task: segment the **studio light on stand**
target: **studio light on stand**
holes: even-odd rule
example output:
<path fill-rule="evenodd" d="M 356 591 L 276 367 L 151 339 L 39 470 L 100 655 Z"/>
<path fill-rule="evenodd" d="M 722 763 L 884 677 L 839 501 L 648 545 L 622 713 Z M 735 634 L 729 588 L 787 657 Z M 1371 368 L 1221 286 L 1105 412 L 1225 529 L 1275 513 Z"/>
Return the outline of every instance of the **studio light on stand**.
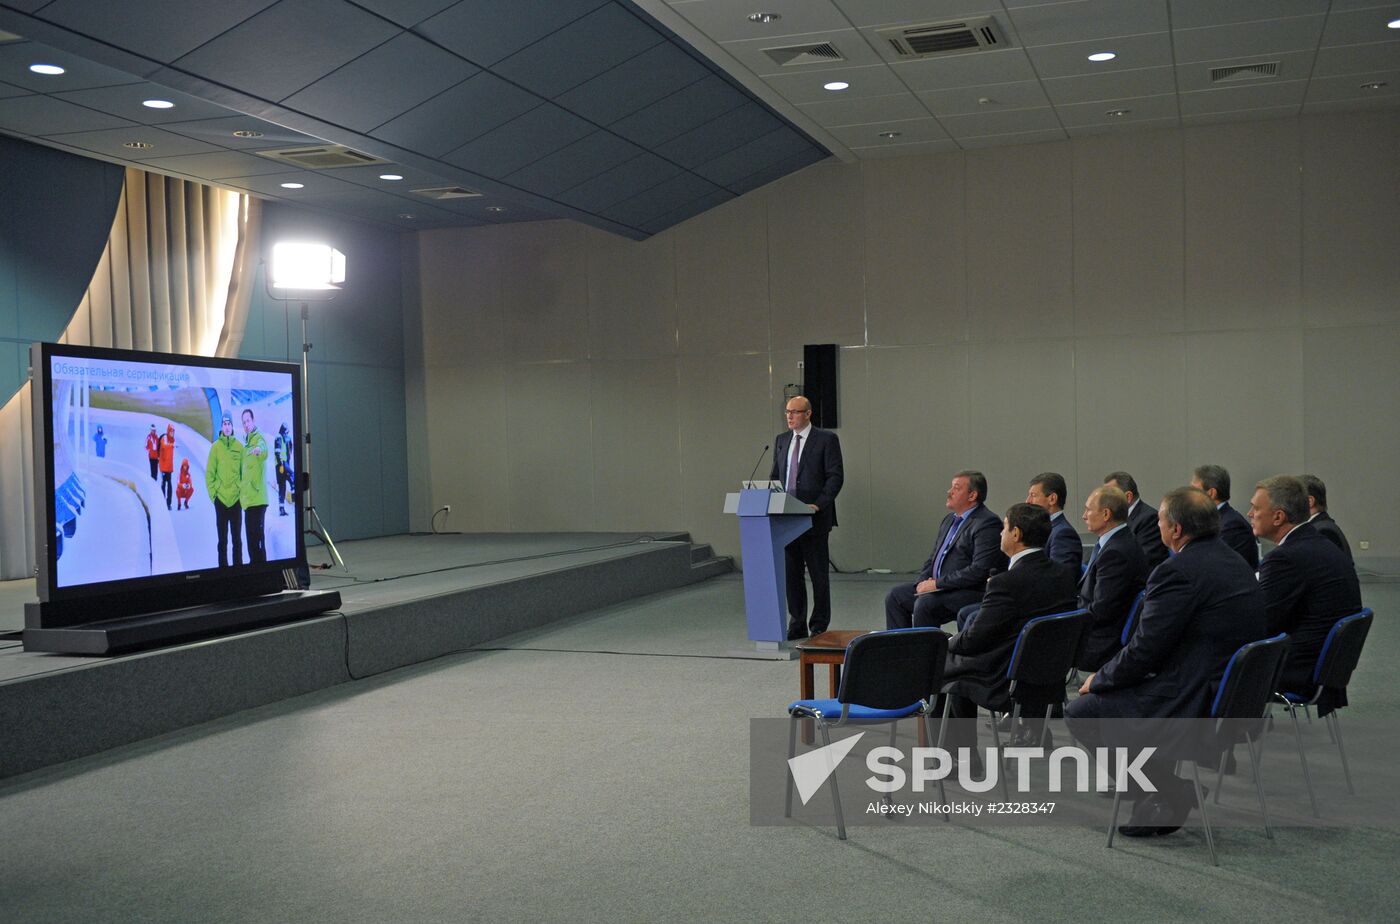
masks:
<path fill-rule="evenodd" d="M 309 383 L 309 354 L 312 347 L 308 333 L 309 304 L 313 301 L 329 301 L 340 291 L 346 278 L 344 254 L 327 244 L 300 242 L 280 242 L 273 245 L 271 266 L 267 279 L 269 298 L 286 302 L 300 302 L 302 342 L 301 375 L 301 393 L 303 432 L 301 455 L 297 465 L 296 490 L 302 496 L 305 512 L 304 529 L 324 542 L 335 564 L 349 571 L 314 506 L 311 488 L 311 456 L 312 430 L 310 422 Z"/>

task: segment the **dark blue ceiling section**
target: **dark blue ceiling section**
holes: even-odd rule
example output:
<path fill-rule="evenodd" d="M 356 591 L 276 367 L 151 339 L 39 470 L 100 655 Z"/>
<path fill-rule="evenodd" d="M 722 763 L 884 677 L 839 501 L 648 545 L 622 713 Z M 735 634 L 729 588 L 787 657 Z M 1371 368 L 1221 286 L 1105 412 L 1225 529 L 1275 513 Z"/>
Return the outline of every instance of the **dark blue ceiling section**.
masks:
<path fill-rule="evenodd" d="M 38 37 L 70 36 L 87 58 L 121 62 L 152 80 L 299 132 L 383 157 L 425 176 L 512 199 L 523 207 L 583 220 L 638 239 L 828 155 L 824 150 L 627 0 L 81 0 L 55 0 L 47 4 L 0 0 L 0 8 L 38 7 L 33 20 L 52 28 Z M 218 161 L 253 155 L 208 153 L 185 141 L 168 162 L 251 172 L 251 164 Z M 136 90 L 74 98 L 73 105 L 110 98 L 111 111 L 129 112 Z M 108 144 L 103 125 L 73 121 L 72 131 L 92 132 L 94 144 Z M 26 104 L 2 100 L 24 118 Z M 213 110 L 197 118 L 219 121 Z M 32 119 L 59 117 L 34 111 Z"/>

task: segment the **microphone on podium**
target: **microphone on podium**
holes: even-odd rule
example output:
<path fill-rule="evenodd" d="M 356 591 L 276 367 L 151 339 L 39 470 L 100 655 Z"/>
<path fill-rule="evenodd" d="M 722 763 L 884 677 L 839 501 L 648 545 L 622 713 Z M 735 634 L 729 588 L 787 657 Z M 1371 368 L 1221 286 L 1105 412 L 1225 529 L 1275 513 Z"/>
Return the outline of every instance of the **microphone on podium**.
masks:
<path fill-rule="evenodd" d="M 771 447 L 770 445 L 765 445 L 755 465 L 748 481 L 752 482 L 763 460 Z"/>

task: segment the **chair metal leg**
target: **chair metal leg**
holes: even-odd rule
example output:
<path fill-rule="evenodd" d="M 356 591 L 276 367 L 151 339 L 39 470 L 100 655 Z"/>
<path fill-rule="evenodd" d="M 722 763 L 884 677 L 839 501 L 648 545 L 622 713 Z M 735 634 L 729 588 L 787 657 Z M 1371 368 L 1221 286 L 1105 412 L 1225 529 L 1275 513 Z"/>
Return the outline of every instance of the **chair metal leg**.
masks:
<path fill-rule="evenodd" d="M 1349 794 L 1355 795 L 1355 791 L 1349 769 L 1349 765 L 1345 752 L 1342 734 L 1340 726 L 1340 718 L 1338 712 L 1334 710 L 1326 717 L 1331 720 L 1331 725 L 1335 733 L 1335 738 L 1339 751 Z"/>
<path fill-rule="evenodd" d="M 930 741 L 934 740 L 932 725 L 932 717 L 926 713 L 922 718 L 926 728 L 926 738 Z M 938 782 L 939 801 L 946 807 L 948 804 L 945 787 L 945 781 L 941 776 Z M 950 813 L 946 811 L 942 813 L 942 819 L 945 823 L 950 821 Z M 942 747 L 941 732 L 937 746 Z"/>
<path fill-rule="evenodd" d="M 1312 813 L 1315 817 L 1319 817 L 1319 813 L 1301 734 L 1301 726 L 1298 720 L 1296 708 L 1290 707 L 1288 711 L 1293 721 L 1299 756 L 1309 796 Z"/>
<path fill-rule="evenodd" d="M 1009 802 L 1010 797 L 1008 777 L 997 725 L 996 711 L 990 711 L 993 719 L 992 724 L 998 764 L 998 768 L 1004 799 Z M 1016 703 L 1013 708 L 1009 735 L 1014 736 L 1016 726 L 1020 713 L 1020 704 Z"/>
<path fill-rule="evenodd" d="M 1117 820 L 1119 816 L 1122 797 L 1123 792 L 1122 783 L 1115 774 L 1115 784 L 1112 813 L 1108 830 L 1107 847 L 1112 848 L 1117 825 Z"/>
<path fill-rule="evenodd" d="M 889 746 L 893 749 L 896 745 L 896 736 L 898 720 L 890 721 L 890 727 Z M 886 804 L 893 804 L 892 793 L 887 792 L 883 794 L 882 799 Z M 895 820 L 901 817 L 893 813 L 886 817 L 890 820 Z"/>
<path fill-rule="evenodd" d="M 838 785 L 835 772 L 835 766 L 829 749 L 831 744 L 828 728 L 825 722 L 819 720 L 818 724 L 821 732 L 826 756 L 828 767 L 828 779 L 830 783 L 837 822 L 839 840 L 846 840 L 846 833 Z"/>
<path fill-rule="evenodd" d="M 1201 813 L 1205 835 L 1211 858 L 1212 865 L 1219 866 L 1212 831 L 1207 812 L 1206 804 L 1199 776 L 1199 767 L 1193 760 L 1192 765 L 1193 779 L 1197 803 Z"/>
<path fill-rule="evenodd" d="M 1273 834 L 1270 825 L 1260 772 L 1259 760 L 1262 753 L 1262 741 L 1257 749 L 1253 738 L 1246 731 L 1246 743 L 1249 750 L 1255 785 L 1260 807 L 1266 837 L 1272 840 Z"/>
<path fill-rule="evenodd" d="M 792 804 L 794 785 L 793 774 L 789 771 L 785 774 L 786 780 L 785 807 L 784 817 L 789 819 L 792 815 Z M 789 761 L 795 756 L 797 729 L 799 724 L 802 720 L 793 716 L 790 720 L 788 752 Z"/>
<path fill-rule="evenodd" d="M 1042 732 L 1040 738 L 1040 746 L 1045 749 L 1048 745 L 1048 738 L 1050 734 L 1049 725 L 1052 716 L 1053 708 L 1053 704 L 1047 707 L 1042 728 Z"/>
<path fill-rule="evenodd" d="M 1213 798 L 1214 803 L 1219 804 L 1220 795 L 1223 784 L 1223 780 L 1228 759 L 1231 752 L 1231 746 L 1222 750 L 1219 764 L 1217 778 L 1217 784 Z"/>

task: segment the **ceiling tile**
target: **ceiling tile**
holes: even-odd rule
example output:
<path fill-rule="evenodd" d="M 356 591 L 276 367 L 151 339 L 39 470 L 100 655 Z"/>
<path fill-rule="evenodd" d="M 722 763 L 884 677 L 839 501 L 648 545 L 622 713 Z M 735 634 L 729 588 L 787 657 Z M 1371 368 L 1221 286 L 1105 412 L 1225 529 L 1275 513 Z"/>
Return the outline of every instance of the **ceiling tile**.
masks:
<path fill-rule="evenodd" d="M 1279 20 L 1237 24 L 1198 29 L 1177 30 L 1173 36 L 1176 63 L 1262 55 L 1278 52 L 1317 48 L 1325 16 L 1310 16 Z"/>
<path fill-rule="evenodd" d="M 647 153 L 611 169 L 557 196 L 559 201 L 594 214 L 637 193 L 675 176 L 681 172 L 681 168 L 666 159 Z"/>
<path fill-rule="evenodd" d="M 907 91 L 907 87 L 891 69 L 884 65 L 859 67 L 846 67 L 778 74 L 767 78 L 766 82 L 791 102 L 801 104 L 853 98 L 883 96 Z M 838 91 L 824 90 L 824 84 L 836 81 L 846 82 L 850 85 L 847 89 Z"/>
<path fill-rule="evenodd" d="M 237 185 L 258 193 L 275 196 L 292 201 L 309 200 L 317 196 L 337 196 L 341 202 L 348 204 L 361 201 L 363 190 L 337 179 L 325 171 L 286 170 L 283 163 L 282 172 L 238 178 Z M 280 184 L 291 182 L 304 184 L 300 189 L 283 189 Z"/>
<path fill-rule="evenodd" d="M 287 171 L 287 165 L 243 152 L 229 151 L 225 152 L 154 158 L 147 161 L 154 169 L 167 169 L 176 173 L 211 179 L 221 179 L 262 175 Z"/>
<path fill-rule="evenodd" d="M 752 39 L 763 40 L 776 38 L 783 44 L 786 36 L 847 28 L 851 24 L 830 0 L 766 0 L 758 7 L 748 4 L 710 0 L 686 0 L 670 4 L 672 10 L 680 14 L 711 39 L 721 43 Z M 773 22 L 764 24 L 749 22 L 747 15 L 761 8 L 763 12 L 777 13 L 781 18 Z"/>
<path fill-rule="evenodd" d="M 327 121 L 361 132 L 367 132 L 477 73 L 476 67 L 410 33 L 402 33 L 286 99 L 284 105 Z"/>
<path fill-rule="evenodd" d="M 608 3 L 608 0 L 464 0 L 416 26 L 413 30 L 482 67 L 488 67 Z"/>
<path fill-rule="evenodd" d="M 34 42 L 25 41 L 0 44 L 0 80 L 15 86 L 38 93 L 51 93 L 140 82 L 140 78 L 83 59 L 71 54 Z M 33 73 L 28 68 L 35 63 L 57 64 L 67 69 L 63 75 L 46 76 Z"/>
<path fill-rule="evenodd" d="M 1134 69 L 1169 65 L 1173 63 L 1171 37 L 1167 32 L 1146 35 L 1124 36 L 1111 39 L 1033 47 L 1026 49 L 1039 75 L 1044 78 L 1091 75 Z M 1088 61 L 1088 55 L 1109 50 L 1117 55 L 1116 59 L 1100 62 Z"/>
<path fill-rule="evenodd" d="M 166 130 L 227 148 L 240 149 L 262 149 L 321 143 L 320 139 L 246 115 L 230 115 L 225 117 L 163 124 Z M 234 131 L 253 131 L 262 133 L 258 138 L 241 138 L 234 135 Z"/>
<path fill-rule="evenodd" d="M 574 187 L 595 176 L 632 159 L 643 152 L 640 148 L 606 131 L 597 131 L 546 156 L 503 178 L 509 184 L 548 197 Z"/>
<path fill-rule="evenodd" d="M 654 234 L 734 198 L 733 194 L 725 190 L 716 190 L 658 217 L 645 222 L 640 229 L 649 234 Z"/>
<path fill-rule="evenodd" d="M 1348 99 L 1360 99 L 1376 101 L 1388 99 L 1400 104 L 1400 70 L 1369 73 L 1363 76 L 1351 75 L 1315 79 L 1310 82 L 1306 96 L 1306 103 L 1317 103 Z M 1385 84 L 1378 90 L 1365 89 L 1365 85 L 1378 82 Z"/>
<path fill-rule="evenodd" d="M 655 148 L 656 153 L 688 168 L 703 163 L 766 134 L 782 123 L 757 103 L 751 103 L 737 109 L 730 111 L 694 130 Z"/>
<path fill-rule="evenodd" d="M 375 137 L 436 158 L 541 105 L 541 99 L 484 71 L 369 132 Z"/>
<path fill-rule="evenodd" d="M 355 0 L 358 4 L 404 27 L 409 28 L 438 13 L 454 5 L 459 0 Z"/>
<path fill-rule="evenodd" d="M 903 144 L 891 143 L 880 146 L 850 148 L 861 159 L 881 159 L 895 157 L 915 156 L 961 150 L 957 142 L 951 140 Z"/>
<path fill-rule="evenodd" d="M 1160 67 L 1117 71 L 1103 74 L 1046 79 L 1042 84 L 1052 103 L 1058 105 L 1118 98 L 1122 96 L 1143 96 L 1177 92 L 1177 75 L 1175 67 Z"/>
<path fill-rule="evenodd" d="M 1390 41 L 1400 43 L 1400 29 L 1389 29 L 1386 23 L 1400 17 L 1400 4 L 1392 3 L 1379 8 L 1347 11 L 1332 10 L 1327 17 L 1322 39 L 1322 46 L 1332 46 L 1350 44 L 1363 44 Z"/>
<path fill-rule="evenodd" d="M 70 133 L 50 136 L 53 140 L 106 156 L 142 161 L 155 157 L 202 153 L 222 150 L 218 146 L 152 127 L 145 125 L 99 131 Z M 127 142 L 142 142 L 153 145 L 150 149 L 135 150 L 124 147 Z"/>
<path fill-rule="evenodd" d="M 1233 123 L 1249 121 L 1261 121 L 1285 118 L 1295 118 L 1299 113 L 1299 108 L 1293 106 L 1184 115 L 1181 123 L 1190 126 L 1223 123 Z"/>
<path fill-rule="evenodd" d="M 1317 54 L 1313 77 L 1359 74 L 1380 70 L 1400 69 L 1400 42 L 1379 43 L 1321 48 Z"/>
<path fill-rule="evenodd" d="M 1312 114 L 1334 112 L 1362 111 L 1379 109 L 1394 110 L 1397 104 L 1393 97 L 1378 98 L 1380 97 L 1305 103 L 1302 111 L 1306 114 Z"/>
<path fill-rule="evenodd" d="M 337 168 L 333 172 L 336 179 L 411 199 L 413 188 L 436 187 L 455 185 L 446 182 L 440 177 L 424 171 L 396 164 L 357 167 Z M 379 178 L 381 174 L 401 175 L 403 179 L 399 181 L 387 181 Z"/>
<path fill-rule="evenodd" d="M 960 140 L 967 137 L 1012 133 L 1035 132 L 1052 129 L 1059 130 L 1060 123 L 1053 109 L 1045 107 L 1042 108 L 980 113 L 945 117 L 940 122 L 950 135 Z"/>
<path fill-rule="evenodd" d="M 602 215 L 624 225 L 639 228 L 644 223 L 681 207 L 703 196 L 725 192 L 701 177 L 688 173 L 682 173 L 605 210 Z"/>
<path fill-rule="evenodd" d="M 6 129 L 29 135 L 47 135 L 67 132 L 90 131 L 129 126 L 135 123 L 43 95 L 29 95 L 0 100 L 0 122 Z"/>
<path fill-rule="evenodd" d="M 914 61 L 893 64 L 891 68 L 899 79 L 914 91 L 930 91 L 958 87 L 1026 81 L 1038 78 L 1023 48 L 1010 48 L 997 51 L 942 56 Z"/>
<path fill-rule="evenodd" d="M 942 22 L 979 14 L 996 16 L 1004 22 L 1005 14 L 998 0 L 833 0 L 850 22 L 859 28 L 898 25 L 916 25 Z"/>
<path fill-rule="evenodd" d="M 279 3 L 226 32 L 174 62 L 177 68 L 267 101 L 280 101 L 394 36 L 399 29 L 375 15 L 341 0 L 299 0 Z"/>
<path fill-rule="evenodd" d="M 445 155 L 444 159 L 474 173 L 499 179 L 581 138 L 595 129 L 591 124 L 551 104 L 545 103 L 536 108 Z"/>
<path fill-rule="evenodd" d="M 551 99 L 635 57 L 664 40 L 661 34 L 619 4 L 608 4 L 493 65 L 492 71 L 540 95 Z"/>
<path fill-rule="evenodd" d="M 1311 51 L 1295 51 L 1243 58 L 1236 58 L 1181 64 L 1176 69 L 1176 84 L 1178 92 L 1185 92 L 1251 84 L 1251 80 L 1260 85 L 1282 81 L 1305 79 L 1312 70 L 1315 54 Z M 1213 68 L 1275 62 L 1278 73 L 1276 78 L 1242 78 L 1240 82 L 1227 82 L 1222 85 L 1213 81 L 1211 76 Z"/>
<path fill-rule="evenodd" d="M 1166 0 L 1078 0 L 1013 10 L 1010 15 L 1022 44 L 1028 46 L 1056 44 L 1168 31 L 1170 27 Z"/>
<path fill-rule="evenodd" d="M 50 94 L 56 98 L 71 102 L 144 124 L 156 124 L 226 116 L 230 110 L 205 100 L 147 82 L 135 83 Z M 152 99 L 162 99 L 176 104 L 171 108 L 160 110 L 144 106 L 143 101 Z"/>
<path fill-rule="evenodd" d="M 694 168 L 694 172 L 720 186 L 727 187 L 765 167 L 809 150 L 812 146 L 808 140 L 784 125 L 761 137 Z"/>
<path fill-rule="evenodd" d="M 1049 102 L 1040 83 L 1035 81 L 1018 82 L 920 92 L 918 96 L 935 116 L 956 115 L 1004 109 L 1021 109 L 1048 106 Z"/>
<path fill-rule="evenodd" d="M 729 186 L 730 190 L 740 195 L 802 168 L 825 160 L 830 156 L 824 151 L 811 146 L 808 151 L 795 155 L 777 163 L 764 168 Z"/>
<path fill-rule="evenodd" d="M 56 0 L 43 8 L 42 18 L 87 35 L 99 36 L 107 43 L 164 63 L 171 62 L 274 4 L 277 0 L 146 0 L 136 3 L 107 0 Z"/>
<path fill-rule="evenodd" d="M 30 95 L 31 91 L 5 83 L 0 82 L 0 98 L 5 98 L 19 96 Z"/>
<path fill-rule="evenodd" d="M 916 143 L 949 139 L 950 131 L 938 119 L 927 118 L 893 122 L 884 122 L 847 126 L 832 129 L 832 134 L 846 146 L 878 146 L 884 142 L 880 133 L 893 131 L 900 133 L 893 141 L 897 143 Z"/>
<path fill-rule="evenodd" d="M 840 30 L 764 39 L 725 43 L 722 48 L 754 73 L 762 76 L 789 73 L 800 73 L 805 70 L 823 69 L 835 66 L 857 66 L 882 64 L 882 59 L 869 45 L 864 35 L 855 29 Z M 782 65 L 766 53 L 765 49 L 823 44 L 828 42 L 842 55 L 844 61 L 819 61 L 815 63 L 792 65 Z"/>
<path fill-rule="evenodd" d="M 1179 116 L 1177 98 L 1175 94 L 1089 102 L 1058 106 L 1057 110 L 1061 123 L 1067 130 L 1078 127 L 1104 124 L 1124 126 L 1131 126 L 1153 120 L 1177 120 Z M 1128 110 L 1130 114 L 1121 117 L 1109 116 L 1109 111 Z"/>
<path fill-rule="evenodd" d="M 1218 112 L 1291 106 L 1298 107 L 1302 104 L 1308 82 L 1299 80 L 1257 85 L 1188 92 L 1180 94 L 1180 107 L 1183 116 Z"/>
<path fill-rule="evenodd" d="M 827 127 L 887 120 L 899 120 L 925 117 L 930 113 L 914 94 L 904 93 L 868 98 L 840 99 L 803 105 L 799 108 L 819 124 Z"/>
<path fill-rule="evenodd" d="M 749 102 L 748 98 L 721 77 L 711 76 L 686 87 L 610 125 L 615 132 L 644 147 L 653 148 L 730 111 L 740 108 Z"/>
<path fill-rule="evenodd" d="M 1181 125 L 1180 119 L 1175 116 L 1165 118 L 1133 120 L 1123 120 L 1085 125 L 1066 126 L 1066 132 L 1071 138 L 1090 137 L 1100 135 L 1151 130 L 1176 128 Z"/>
<path fill-rule="evenodd" d="M 1067 137 L 1062 129 L 1013 133 L 957 139 L 960 147 L 966 150 L 970 150 L 1019 144 L 1029 144 L 1062 141 Z"/>
<path fill-rule="evenodd" d="M 710 75 L 709 70 L 679 47 L 668 42 L 663 42 L 624 63 L 605 72 L 560 96 L 556 101 L 562 106 L 600 125 L 608 125 Z"/>
<path fill-rule="evenodd" d="M 1172 24 L 1176 30 L 1287 17 L 1326 13 L 1329 6 L 1328 0 L 1227 0 L 1171 0 Z"/>

